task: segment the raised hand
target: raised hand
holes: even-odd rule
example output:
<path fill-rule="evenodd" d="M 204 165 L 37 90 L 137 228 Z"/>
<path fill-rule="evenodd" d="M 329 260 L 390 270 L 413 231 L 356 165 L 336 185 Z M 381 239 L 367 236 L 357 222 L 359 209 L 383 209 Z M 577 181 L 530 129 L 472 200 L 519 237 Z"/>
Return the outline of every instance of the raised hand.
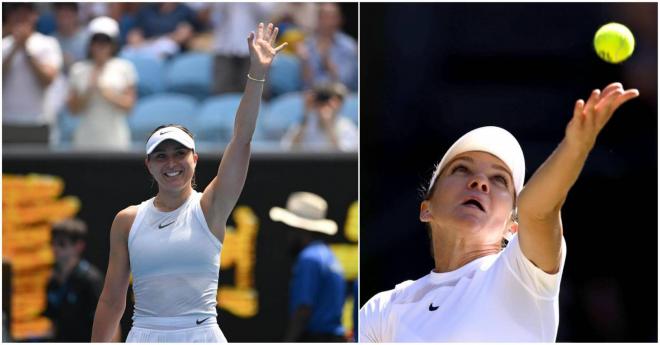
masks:
<path fill-rule="evenodd" d="M 276 54 L 285 47 L 288 43 L 283 43 L 277 47 L 272 47 L 276 40 L 279 29 L 270 22 L 267 27 L 263 23 L 259 23 L 256 32 L 251 32 L 248 37 L 248 43 L 250 52 L 251 70 L 251 76 L 259 79 L 263 79 L 271 64 Z"/>
<path fill-rule="evenodd" d="M 567 126 L 565 135 L 568 142 L 589 152 L 594 146 L 597 136 L 610 119 L 615 111 L 624 103 L 638 96 L 640 92 L 636 89 L 632 89 L 624 90 L 621 83 L 616 82 L 607 86 L 602 92 L 597 89 L 592 92 L 586 103 L 581 99 L 576 102 L 573 116 Z"/>

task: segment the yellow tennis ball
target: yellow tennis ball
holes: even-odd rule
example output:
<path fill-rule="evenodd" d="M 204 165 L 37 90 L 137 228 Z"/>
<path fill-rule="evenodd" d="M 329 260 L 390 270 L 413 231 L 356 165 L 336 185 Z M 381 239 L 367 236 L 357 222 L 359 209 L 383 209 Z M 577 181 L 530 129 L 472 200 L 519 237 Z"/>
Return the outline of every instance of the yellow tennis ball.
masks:
<path fill-rule="evenodd" d="M 631 31 L 625 26 L 621 24 L 612 22 L 601 27 L 596 33 L 594 39 L 594 48 L 599 57 L 605 61 L 614 64 L 622 62 L 631 56 L 634 50 L 635 40 Z"/>

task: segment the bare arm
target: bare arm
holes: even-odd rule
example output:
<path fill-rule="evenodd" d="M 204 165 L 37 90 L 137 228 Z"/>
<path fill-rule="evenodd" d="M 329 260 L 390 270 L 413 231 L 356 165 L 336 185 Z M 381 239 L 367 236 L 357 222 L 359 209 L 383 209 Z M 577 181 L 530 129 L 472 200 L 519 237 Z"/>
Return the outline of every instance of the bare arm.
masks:
<path fill-rule="evenodd" d="M 92 342 L 109 342 L 116 338 L 116 334 L 119 326 L 120 321 L 125 309 L 127 289 L 129 284 L 130 268 L 128 252 L 128 234 L 134 219 L 137 212 L 137 207 L 132 206 L 118 213 L 112 225 L 110 236 L 110 251 L 109 262 L 104 285 L 96 310 L 92 332 Z"/>
<path fill-rule="evenodd" d="M 39 63 L 35 58 L 31 56 L 26 48 L 27 41 L 32 34 L 32 29 L 30 23 L 17 23 L 9 30 L 14 38 L 14 44 L 11 52 L 3 60 L 3 75 L 7 75 L 13 71 L 9 68 L 9 64 L 19 50 L 22 50 L 26 55 L 27 62 L 30 68 L 37 78 L 42 88 L 46 88 L 56 77 L 59 71 L 57 67 Z"/>
<path fill-rule="evenodd" d="M 136 99 L 136 91 L 134 86 L 130 86 L 119 93 L 112 90 L 104 89 L 100 89 L 103 97 L 109 102 L 125 111 L 130 111 L 133 107 L 135 103 Z"/>
<path fill-rule="evenodd" d="M 559 268 L 561 241 L 563 232 L 560 214 L 560 210 L 570 189 L 576 181 L 592 148 L 593 148 L 598 135 L 618 107 L 627 101 L 640 95 L 636 89 L 624 90 L 620 83 L 613 83 L 606 87 L 601 94 L 599 90 L 594 90 L 586 103 L 581 99 L 576 102 L 573 117 L 567 126 L 564 138 L 556 149 L 538 169 L 521 192 L 518 203 L 520 246 L 526 257 L 546 273 L 556 273 Z"/>
<path fill-rule="evenodd" d="M 86 106 L 90 98 L 91 94 L 91 90 L 89 89 L 85 91 L 85 92 L 81 94 L 77 92 L 74 88 L 70 88 L 68 97 L 67 104 L 72 114 L 77 114 L 81 112 Z"/>
<path fill-rule="evenodd" d="M 235 119 L 233 136 L 225 151 L 218 169 L 217 175 L 206 188 L 202 196 L 201 205 L 210 228 L 219 239 L 223 240 L 225 224 L 242 191 L 245 181 L 249 164 L 251 139 L 255 129 L 263 88 L 263 82 L 248 79 L 243 96 L 239 105 Z M 251 61 L 249 75 L 256 79 L 265 79 L 273 59 L 279 50 L 285 47 L 285 43 L 276 48 L 271 47 L 276 39 L 278 29 L 271 24 L 266 27 L 260 22 L 257 33 L 251 32 L 248 38 Z"/>
<path fill-rule="evenodd" d="M 27 59 L 33 72 L 37 77 L 42 87 L 45 88 L 50 85 L 58 74 L 58 68 L 45 64 L 41 64 L 33 57 L 29 55 Z"/>

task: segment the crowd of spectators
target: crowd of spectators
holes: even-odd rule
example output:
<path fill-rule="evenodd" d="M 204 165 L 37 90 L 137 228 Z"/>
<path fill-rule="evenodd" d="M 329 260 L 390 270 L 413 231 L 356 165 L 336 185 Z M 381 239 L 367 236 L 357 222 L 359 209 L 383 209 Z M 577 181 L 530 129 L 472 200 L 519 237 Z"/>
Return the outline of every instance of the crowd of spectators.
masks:
<path fill-rule="evenodd" d="M 77 150 L 128 150 L 143 139 L 131 134 L 130 117 L 144 95 L 140 91 L 140 66 L 133 61 L 139 60 L 167 64 L 188 53 L 208 54 L 212 62 L 211 79 L 207 97 L 242 92 L 249 63 L 246 36 L 259 22 L 273 22 L 280 27 L 279 41 L 289 42 L 283 58 L 293 62 L 296 68 L 292 74 L 297 79 L 294 87 L 283 91 L 268 82 L 266 86 L 266 101 L 273 101 L 286 92 L 297 92 L 305 106 L 284 137 L 271 138 L 274 147 L 302 149 L 357 150 L 357 116 L 352 120 L 338 112 L 346 94 L 357 94 L 358 62 L 356 39 L 342 31 L 346 26 L 338 3 L 87 3 L 3 3 L 3 143 L 10 146 L 21 143 L 70 147 Z M 69 142 L 63 140 L 58 129 L 63 112 L 78 119 Z M 312 126 L 310 106 L 333 110 L 334 116 L 326 116 L 318 130 L 299 131 Z M 310 103 L 309 99 L 320 89 L 327 90 L 346 89 L 337 97 L 326 98 L 327 104 L 318 101 Z M 334 130 L 351 132 L 355 137 L 340 144 L 336 137 L 346 137 Z M 304 145 L 308 143 L 327 141 L 327 145 Z M 350 23 L 349 27 L 357 27 L 357 23 Z"/>

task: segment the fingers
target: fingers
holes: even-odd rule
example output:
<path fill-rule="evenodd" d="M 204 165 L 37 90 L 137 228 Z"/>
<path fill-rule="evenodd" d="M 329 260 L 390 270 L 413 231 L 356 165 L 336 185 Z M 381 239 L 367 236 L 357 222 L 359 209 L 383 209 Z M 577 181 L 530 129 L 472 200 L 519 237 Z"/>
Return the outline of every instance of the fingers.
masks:
<path fill-rule="evenodd" d="M 615 108 L 613 108 L 613 104 L 616 99 L 623 94 L 623 89 L 617 89 L 609 93 L 608 97 L 602 99 L 603 104 L 599 104 L 598 108 L 596 110 L 596 116 L 601 117 L 598 122 L 604 125 L 610 119 L 614 112 Z"/>
<path fill-rule="evenodd" d="M 610 84 L 604 89 L 603 90 L 601 94 L 601 99 L 608 96 L 611 93 L 617 90 L 621 90 L 623 89 L 623 85 L 622 84 L 618 82 L 615 82 Z"/>
<path fill-rule="evenodd" d="M 272 35 L 269 42 L 271 46 L 276 42 L 277 36 L 279 32 L 279 28 L 277 27 L 275 27 L 272 33 Z"/>
<path fill-rule="evenodd" d="M 585 110 L 586 116 L 589 117 L 589 114 L 593 113 L 595 106 L 597 103 L 600 97 L 600 90 L 596 89 L 594 90 L 593 90 L 584 108 Z"/>
<path fill-rule="evenodd" d="M 274 27 L 272 23 L 270 23 L 266 26 L 265 26 L 263 38 L 265 41 L 270 42 L 271 40 L 272 35 L 273 31 L 273 27 Z"/>
<path fill-rule="evenodd" d="M 585 103 L 584 104 L 584 100 L 580 99 L 576 102 L 574 109 L 574 114 L 572 115 L 578 119 L 583 112 Z"/>
<path fill-rule="evenodd" d="M 279 46 L 275 48 L 275 51 L 276 53 L 285 48 L 288 44 L 288 42 L 285 42 L 283 43 Z"/>
<path fill-rule="evenodd" d="M 260 22 L 258 25 L 256 36 L 257 41 L 258 40 L 263 39 L 264 35 L 264 23 Z"/>
<path fill-rule="evenodd" d="M 636 89 L 630 89 L 625 91 L 619 96 L 615 99 L 612 105 L 615 110 L 624 103 L 639 96 L 639 91 Z"/>

